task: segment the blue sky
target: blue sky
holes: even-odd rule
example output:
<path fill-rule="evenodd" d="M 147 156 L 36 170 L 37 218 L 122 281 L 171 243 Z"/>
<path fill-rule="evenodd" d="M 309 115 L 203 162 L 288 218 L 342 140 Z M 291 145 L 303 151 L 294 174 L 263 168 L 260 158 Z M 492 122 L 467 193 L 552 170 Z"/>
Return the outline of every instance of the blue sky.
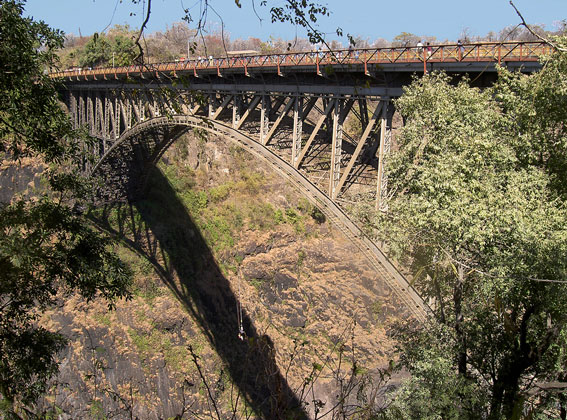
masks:
<path fill-rule="evenodd" d="M 327 4 L 332 11 L 331 16 L 320 21 L 318 29 L 332 34 L 337 27 L 341 27 L 343 31 L 372 41 L 379 38 L 391 39 L 402 32 L 410 32 L 420 36 L 434 36 L 441 40 L 457 40 L 465 28 L 470 35 L 485 35 L 491 30 L 497 32 L 506 26 L 518 24 L 520 20 L 507 0 L 478 0 L 474 1 L 452 0 L 432 0 L 424 1 L 390 0 L 319 0 L 319 3 Z M 104 30 L 108 25 L 129 23 L 133 27 L 139 27 L 143 20 L 143 0 L 136 6 L 130 0 L 27 0 L 26 13 L 68 33 L 87 35 Z M 253 13 L 252 0 L 241 0 L 242 9 L 236 8 L 234 0 L 208 0 L 211 5 L 224 21 L 225 29 L 233 39 L 252 36 L 267 40 L 271 36 L 291 39 L 296 35 L 304 38 L 306 32 L 289 24 L 270 24 L 268 8 L 259 6 L 260 0 L 255 0 L 256 10 L 262 21 Z M 554 23 L 567 18 L 567 0 L 514 0 L 515 4 L 529 23 L 544 24 L 547 29 L 555 29 Z M 152 12 L 148 32 L 165 29 L 168 25 L 181 20 L 184 8 L 190 8 L 197 15 L 201 4 L 200 0 L 152 0 Z M 207 19 L 213 28 L 220 27 L 221 19 L 211 10 Z M 268 0 L 269 4 L 282 5 L 283 0 Z"/>

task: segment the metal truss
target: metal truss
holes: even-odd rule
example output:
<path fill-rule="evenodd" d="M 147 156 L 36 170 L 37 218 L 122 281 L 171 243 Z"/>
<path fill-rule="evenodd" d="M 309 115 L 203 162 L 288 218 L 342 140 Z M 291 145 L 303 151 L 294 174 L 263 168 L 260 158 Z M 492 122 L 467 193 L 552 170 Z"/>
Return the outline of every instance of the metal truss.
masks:
<path fill-rule="evenodd" d="M 391 141 L 393 106 L 389 96 L 361 94 L 343 89 L 336 92 L 312 92 L 307 89 L 283 89 L 270 91 L 266 89 L 242 90 L 214 88 L 193 90 L 174 88 L 170 86 L 144 87 L 140 86 L 100 87 L 92 83 L 89 86 L 70 86 L 66 99 L 74 127 L 86 129 L 89 135 L 97 139 L 94 153 L 100 160 L 92 167 L 86 166 L 86 170 L 98 170 L 105 160 L 124 153 L 119 146 L 126 135 L 149 121 L 159 119 L 163 129 L 158 133 L 152 125 L 152 133 L 138 133 L 142 139 L 137 147 L 136 158 L 142 162 L 141 166 L 155 164 L 172 141 L 172 137 L 179 137 L 182 128 L 173 129 L 172 116 L 198 116 L 204 125 L 213 122 L 222 123 L 250 137 L 267 149 L 285 159 L 292 167 L 301 172 L 332 200 L 339 200 L 351 190 L 375 197 L 377 209 L 385 209 L 387 181 L 385 164 Z"/>

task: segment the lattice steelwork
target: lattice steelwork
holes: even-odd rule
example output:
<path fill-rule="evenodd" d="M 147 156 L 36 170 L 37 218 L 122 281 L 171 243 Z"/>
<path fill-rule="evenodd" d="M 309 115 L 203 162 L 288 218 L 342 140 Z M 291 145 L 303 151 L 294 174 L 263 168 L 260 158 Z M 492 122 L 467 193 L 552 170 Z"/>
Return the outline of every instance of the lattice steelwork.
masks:
<path fill-rule="evenodd" d="M 122 153 L 125 160 L 123 137 L 142 123 L 167 117 L 159 123 L 165 127 L 176 126 L 169 118 L 182 115 L 199 116 L 204 126 L 212 121 L 222 123 L 245 134 L 281 157 L 303 173 L 334 201 L 357 183 L 357 177 L 363 173 L 366 180 L 371 173 L 377 184 L 377 206 L 384 207 L 378 202 L 384 199 L 386 180 L 383 167 L 391 136 L 391 104 L 389 96 L 371 95 L 344 92 L 330 93 L 294 92 L 262 89 L 261 91 L 225 89 L 178 89 L 171 85 L 103 87 L 92 85 L 70 85 L 67 102 L 75 128 L 86 127 L 91 136 L 99 139 L 95 153 L 100 159 L 92 170 L 100 168 L 106 159 L 115 159 Z M 148 150 L 144 165 L 157 163 L 154 159 L 165 151 L 152 148 L 169 146 L 171 139 L 152 140 L 148 138 L 142 150 Z M 357 128 L 347 133 L 347 120 L 356 121 L 349 126 Z M 166 131 L 162 134 L 178 135 L 177 131 Z M 369 190 L 370 185 L 356 187 Z M 367 152 L 374 150 L 372 156 Z"/>

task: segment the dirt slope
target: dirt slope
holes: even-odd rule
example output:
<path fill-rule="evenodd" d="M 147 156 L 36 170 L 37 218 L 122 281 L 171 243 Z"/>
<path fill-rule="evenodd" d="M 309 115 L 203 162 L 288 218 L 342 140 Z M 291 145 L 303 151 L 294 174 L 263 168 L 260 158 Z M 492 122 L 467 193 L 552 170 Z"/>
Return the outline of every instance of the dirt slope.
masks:
<path fill-rule="evenodd" d="M 331 409 L 350 388 L 350 402 L 360 405 L 365 402 L 356 399 L 357 386 L 364 384 L 363 397 L 378 383 L 378 371 L 388 366 L 394 344 L 387 334 L 388 328 L 401 317 L 400 304 L 351 244 L 310 205 L 267 168 L 242 151 L 218 139 L 187 135 L 170 148 L 152 179 L 147 199 L 132 205 L 120 204 L 95 212 L 92 217 L 105 228 L 123 236 L 125 246 L 116 250 L 134 269 L 136 289 L 132 300 L 119 302 L 115 311 L 108 311 L 104 301 L 85 302 L 73 296 L 45 316 L 42 323 L 69 336 L 69 345 L 61 357 L 61 371 L 42 407 L 51 409 L 62 418 L 193 418 L 200 413 L 206 418 L 218 418 L 235 412 L 238 418 L 307 418 Z M 238 337 L 240 305 L 246 337 L 242 340 Z"/>

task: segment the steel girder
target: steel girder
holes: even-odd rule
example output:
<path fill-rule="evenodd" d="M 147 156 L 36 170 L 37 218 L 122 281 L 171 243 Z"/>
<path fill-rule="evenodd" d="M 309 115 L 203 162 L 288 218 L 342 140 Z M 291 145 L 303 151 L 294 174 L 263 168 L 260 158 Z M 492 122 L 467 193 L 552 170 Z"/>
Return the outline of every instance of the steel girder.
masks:
<path fill-rule="evenodd" d="M 302 172 L 333 200 L 341 200 L 353 185 L 358 185 L 361 192 L 374 195 L 377 209 L 384 209 L 387 196 L 387 174 L 385 164 L 391 141 L 393 107 L 389 96 L 361 94 L 344 89 L 315 93 L 308 89 L 286 89 L 282 91 L 219 89 L 190 90 L 159 86 L 155 87 L 125 86 L 117 88 L 91 86 L 71 85 L 66 100 L 74 128 L 86 128 L 90 136 L 100 139 L 94 152 L 101 160 L 123 135 L 142 123 L 163 116 L 170 117 L 180 115 L 200 116 L 203 120 L 227 122 L 230 126 L 254 138 L 261 144 L 285 158 L 293 167 Z M 170 145 L 169 139 L 161 139 L 153 144 Z M 154 151 L 149 154 L 160 157 L 164 150 Z M 371 176 L 376 182 L 366 182 Z M 165 130 L 162 135 L 173 134 Z M 371 184 L 376 188 L 365 188 Z"/>

